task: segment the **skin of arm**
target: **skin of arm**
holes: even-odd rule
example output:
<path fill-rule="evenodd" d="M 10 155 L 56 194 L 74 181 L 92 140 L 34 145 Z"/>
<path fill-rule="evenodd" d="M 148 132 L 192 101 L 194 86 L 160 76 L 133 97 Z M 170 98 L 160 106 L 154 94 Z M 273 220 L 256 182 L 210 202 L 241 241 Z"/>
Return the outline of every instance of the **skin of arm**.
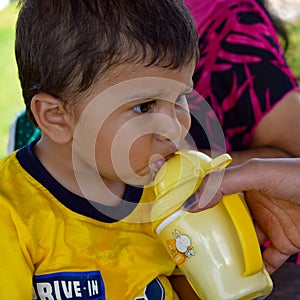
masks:
<path fill-rule="evenodd" d="M 234 151 L 229 153 L 233 159 L 232 165 L 237 165 L 251 158 L 277 158 L 300 157 L 300 135 L 298 134 L 300 130 L 300 105 L 299 94 L 296 92 L 291 92 L 264 117 L 256 128 L 252 143 L 249 149 L 238 151 Z"/>
<path fill-rule="evenodd" d="M 216 180 L 219 181 L 221 176 L 223 176 L 221 184 L 213 199 L 205 206 L 201 206 L 201 200 L 194 205 L 191 211 L 199 211 L 211 207 L 220 201 L 223 194 L 230 194 L 243 191 L 249 208 L 252 215 L 260 243 L 263 243 L 268 240 L 272 243 L 263 253 L 263 258 L 266 268 L 269 273 L 273 273 L 276 269 L 286 261 L 289 256 L 300 251 L 300 190 L 299 186 L 300 168 L 300 158 L 282 158 L 280 159 L 252 159 L 240 165 L 227 168 L 225 173 L 218 171 L 210 173 L 212 181 Z M 206 179 L 200 187 L 198 191 L 200 196 L 205 189 L 211 188 L 205 184 Z"/>
<path fill-rule="evenodd" d="M 228 152 L 232 158 L 231 166 L 238 165 L 252 158 L 283 158 L 300 157 L 300 136 L 298 133 L 300 130 L 300 100 L 298 92 L 295 91 L 288 94 L 262 119 L 255 130 L 253 140 L 249 148 L 244 150 Z M 210 156 L 212 151 L 204 149 L 199 149 L 199 151 L 203 152 Z"/>
<path fill-rule="evenodd" d="M 193 290 L 189 283 L 184 275 L 177 274 L 175 275 L 171 275 L 169 278 L 170 281 L 180 300 L 198 300 L 200 299 Z"/>

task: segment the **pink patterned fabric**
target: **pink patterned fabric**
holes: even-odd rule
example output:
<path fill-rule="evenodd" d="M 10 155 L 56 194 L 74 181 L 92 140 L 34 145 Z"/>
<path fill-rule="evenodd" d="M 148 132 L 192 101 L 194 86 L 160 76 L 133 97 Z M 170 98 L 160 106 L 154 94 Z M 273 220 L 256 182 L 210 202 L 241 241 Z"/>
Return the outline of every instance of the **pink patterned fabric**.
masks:
<path fill-rule="evenodd" d="M 274 27 L 265 11 L 255 0 L 183 0 L 194 17 L 196 25 L 198 29 L 200 58 L 196 67 L 193 79 L 194 83 L 194 88 L 201 96 L 193 94 L 188 100 L 192 118 L 191 135 L 198 149 L 207 148 L 224 151 L 232 151 L 245 149 L 250 146 L 256 128 L 264 116 L 291 91 L 298 90 L 295 78 L 287 65 Z M 220 122 L 225 138 L 219 136 L 220 127 L 216 126 L 216 117 Z M 291 256 L 290 260 L 300 264 L 300 254 Z"/>
<path fill-rule="evenodd" d="M 225 137 L 226 151 L 242 150 L 248 148 L 251 143 L 256 128 L 263 117 L 288 93 L 297 89 L 296 81 L 290 69 L 287 65 L 275 30 L 267 14 L 255 0 L 238 1 L 234 0 L 184 0 L 185 4 L 190 10 L 195 20 L 199 35 L 199 41 L 200 59 L 197 65 L 193 79 L 195 90 L 204 98 L 192 96 L 189 100 L 189 106 L 193 117 L 191 134 L 199 149 L 211 147 L 220 150 L 224 150 L 224 145 L 214 139 L 213 129 L 215 116 L 220 121 Z M 216 116 L 203 105 L 203 98 L 208 102 Z M 207 143 L 207 138 L 211 144 Z"/>

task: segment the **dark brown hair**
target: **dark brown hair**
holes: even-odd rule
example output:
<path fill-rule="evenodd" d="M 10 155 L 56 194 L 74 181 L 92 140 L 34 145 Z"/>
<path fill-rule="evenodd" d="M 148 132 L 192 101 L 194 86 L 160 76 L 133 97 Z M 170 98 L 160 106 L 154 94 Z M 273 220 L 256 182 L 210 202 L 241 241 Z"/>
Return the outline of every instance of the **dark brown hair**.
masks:
<path fill-rule="evenodd" d="M 39 92 L 44 92 L 56 97 L 64 99 L 69 99 L 89 89 L 105 72 L 116 64 L 128 62 L 138 63 L 147 66 L 157 66 L 174 69 L 179 68 L 191 61 L 197 59 L 197 33 L 191 16 L 187 9 L 180 0 L 56 0 L 24 0 L 19 2 L 20 10 L 16 30 L 15 50 L 23 96 L 30 118 L 34 121 L 30 111 L 30 103 L 33 96 Z"/>

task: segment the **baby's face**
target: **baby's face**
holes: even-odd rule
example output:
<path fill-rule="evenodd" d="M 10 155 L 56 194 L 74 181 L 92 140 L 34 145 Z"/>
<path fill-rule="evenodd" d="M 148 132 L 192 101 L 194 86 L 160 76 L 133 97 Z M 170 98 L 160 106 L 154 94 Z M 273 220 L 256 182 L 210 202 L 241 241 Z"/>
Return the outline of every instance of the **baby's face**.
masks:
<path fill-rule="evenodd" d="M 75 129 L 73 155 L 88 167 L 96 169 L 104 182 L 123 182 L 134 185 L 143 185 L 148 184 L 166 159 L 170 158 L 182 143 L 190 125 L 190 117 L 185 96 L 191 89 L 194 65 L 190 64 L 182 69 L 172 70 L 165 68 L 128 65 L 118 67 L 106 77 L 105 82 L 99 83 L 90 97 L 82 102 L 76 111 L 80 117 Z"/>

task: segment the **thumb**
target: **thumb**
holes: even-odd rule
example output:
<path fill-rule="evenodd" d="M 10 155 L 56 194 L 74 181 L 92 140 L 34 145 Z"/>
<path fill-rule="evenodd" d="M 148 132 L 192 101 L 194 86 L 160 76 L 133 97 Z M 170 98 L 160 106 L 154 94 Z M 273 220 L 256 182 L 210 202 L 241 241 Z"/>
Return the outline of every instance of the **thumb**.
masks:
<path fill-rule="evenodd" d="M 244 164 L 226 168 L 225 170 L 217 170 L 212 172 L 206 176 L 199 188 L 193 196 L 188 200 L 183 208 L 191 212 L 195 212 L 203 210 L 211 207 L 215 205 L 220 202 L 224 194 L 231 194 L 251 190 L 259 186 L 259 182 L 253 174 L 255 174 L 255 170 L 256 164 L 255 160 L 251 160 L 244 163 Z"/>
<path fill-rule="evenodd" d="M 222 194 L 231 194 L 260 188 L 262 184 L 261 180 L 263 179 L 259 176 L 255 176 L 259 173 L 257 169 L 257 159 L 252 159 L 240 165 L 235 166 L 226 168 L 225 172 L 223 176 L 222 181 L 219 187 L 219 192 Z"/>

